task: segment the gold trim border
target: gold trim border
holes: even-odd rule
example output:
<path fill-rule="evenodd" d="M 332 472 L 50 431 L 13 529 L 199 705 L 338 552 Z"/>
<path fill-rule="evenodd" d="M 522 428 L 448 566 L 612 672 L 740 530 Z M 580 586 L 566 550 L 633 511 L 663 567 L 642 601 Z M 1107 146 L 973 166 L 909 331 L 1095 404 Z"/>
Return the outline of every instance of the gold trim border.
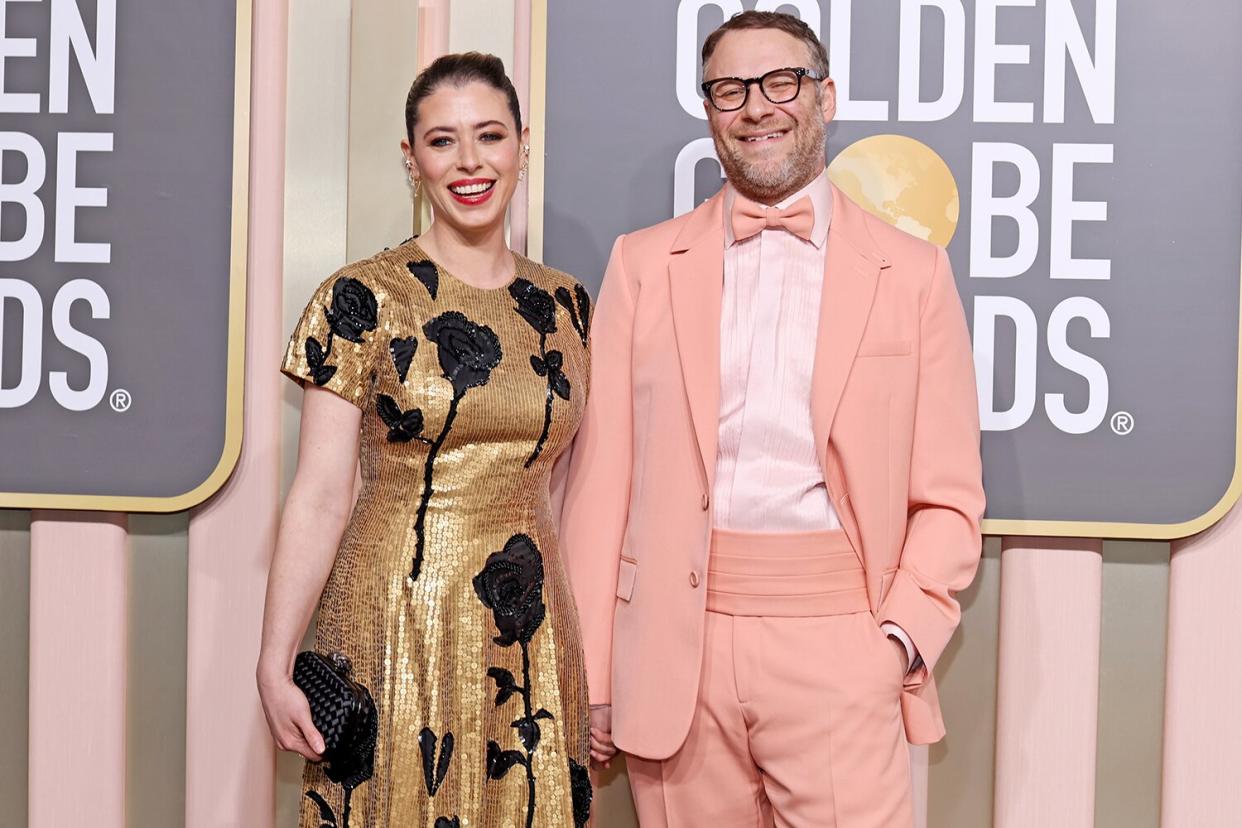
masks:
<path fill-rule="evenodd" d="M 988 535 L 1170 540 L 1188 537 L 1207 529 L 1226 515 L 1242 495 L 1242 294 L 1239 298 L 1239 334 L 1237 362 L 1235 457 L 1234 473 L 1229 486 L 1214 506 L 1196 518 L 1176 524 L 1121 522 L 1021 520 L 1017 519 L 983 519 L 982 533 Z M 529 222 L 527 256 L 539 262 L 543 259 L 545 175 L 547 74 L 547 0 L 532 0 L 530 105 L 532 154 L 529 172 L 528 208 Z"/>
<path fill-rule="evenodd" d="M 547 50 L 547 0 L 531 0 L 530 88 L 529 93 L 530 117 L 530 139 L 531 151 L 528 172 L 527 258 L 542 262 L 544 242 L 544 217 L 546 150 Z"/>
<path fill-rule="evenodd" d="M 249 219 L 249 148 L 250 134 L 253 15 L 250 0 L 237 0 L 235 23 L 235 73 L 231 226 L 225 432 L 221 455 L 214 469 L 204 481 L 180 495 L 161 497 L 0 492 L 0 508 L 62 509 L 122 512 L 179 512 L 200 504 L 221 488 L 232 474 L 240 456 L 243 432 L 245 368 L 247 260 Z"/>

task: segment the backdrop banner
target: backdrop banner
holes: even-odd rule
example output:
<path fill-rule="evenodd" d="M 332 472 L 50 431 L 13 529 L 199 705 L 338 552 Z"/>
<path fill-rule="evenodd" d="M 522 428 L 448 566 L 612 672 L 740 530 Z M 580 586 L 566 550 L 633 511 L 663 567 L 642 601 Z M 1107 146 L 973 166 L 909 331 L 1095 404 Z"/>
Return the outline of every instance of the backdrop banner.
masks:
<path fill-rule="evenodd" d="M 978 381 L 989 533 L 1158 538 L 1188 535 L 1221 518 L 1239 494 L 1239 311 L 1242 268 L 1242 99 L 1230 78 L 1242 77 L 1242 6 L 1222 0 L 1176 5 L 1157 0 L 952 0 L 745 2 L 738 0 L 632 0 L 622 3 L 547 0 L 544 201 L 543 259 L 597 287 L 614 237 L 692 209 L 722 185 L 700 93 L 699 50 L 707 34 L 727 17 L 748 8 L 794 12 L 822 35 L 838 93 L 838 115 L 828 134 L 831 178 L 863 207 L 915 235 L 948 247 L 972 333 Z"/>
<path fill-rule="evenodd" d="M 248 2 L 170 3 L 160 0 L 56 0 L 50 2 L 0 1 L 0 402 L 0 506 L 177 511 L 203 500 L 224 482 L 236 461 L 241 439 L 250 12 Z"/>

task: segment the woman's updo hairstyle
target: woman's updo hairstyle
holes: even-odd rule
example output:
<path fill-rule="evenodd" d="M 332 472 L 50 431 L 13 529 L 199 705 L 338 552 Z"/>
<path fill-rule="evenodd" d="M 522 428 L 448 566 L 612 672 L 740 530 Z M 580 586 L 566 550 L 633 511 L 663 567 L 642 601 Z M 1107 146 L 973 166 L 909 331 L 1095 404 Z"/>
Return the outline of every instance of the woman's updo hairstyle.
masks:
<path fill-rule="evenodd" d="M 501 59 L 494 55 L 472 51 L 444 55 L 434 61 L 416 77 L 411 86 L 407 98 L 405 112 L 408 139 L 412 145 L 414 141 L 414 128 L 418 119 L 418 107 L 421 101 L 442 86 L 449 83 L 459 87 L 471 82 L 481 82 L 503 93 L 506 97 L 518 133 L 521 132 L 521 110 L 516 90 L 506 73 Z"/>

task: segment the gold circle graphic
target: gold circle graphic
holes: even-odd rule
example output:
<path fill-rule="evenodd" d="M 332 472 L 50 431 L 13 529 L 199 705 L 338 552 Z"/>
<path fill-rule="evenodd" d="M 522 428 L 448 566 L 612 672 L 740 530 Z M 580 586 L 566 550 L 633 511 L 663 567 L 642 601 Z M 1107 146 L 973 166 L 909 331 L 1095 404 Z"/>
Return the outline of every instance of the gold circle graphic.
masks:
<path fill-rule="evenodd" d="M 947 245 L 954 235 L 959 218 L 959 191 L 951 170 L 938 154 L 920 141 L 902 135 L 884 134 L 864 138 L 843 149 L 830 164 L 828 170 L 831 181 L 847 195 L 876 216 L 916 237 L 941 245 Z"/>

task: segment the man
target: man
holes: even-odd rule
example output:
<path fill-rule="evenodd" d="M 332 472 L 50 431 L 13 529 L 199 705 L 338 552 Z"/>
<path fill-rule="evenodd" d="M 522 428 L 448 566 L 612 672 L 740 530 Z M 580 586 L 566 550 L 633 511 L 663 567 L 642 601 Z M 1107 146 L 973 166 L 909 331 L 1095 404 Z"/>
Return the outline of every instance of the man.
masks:
<path fill-rule="evenodd" d="M 974 377 L 967 330 L 946 254 L 868 215 L 827 182 L 824 131 L 836 109 L 824 48 L 810 28 L 788 14 L 745 12 L 724 23 L 703 45 L 703 77 L 709 126 L 728 182 L 721 192 L 688 214 L 616 240 L 594 319 L 591 393 L 570 466 L 561 535 L 583 628 L 592 710 L 592 749 L 597 762 L 623 750 L 642 826 L 861 828 L 913 825 L 906 738 L 915 743 L 935 742 L 943 732 L 931 671 L 960 619 L 954 593 L 970 584 L 978 561 L 983 504 Z"/>

